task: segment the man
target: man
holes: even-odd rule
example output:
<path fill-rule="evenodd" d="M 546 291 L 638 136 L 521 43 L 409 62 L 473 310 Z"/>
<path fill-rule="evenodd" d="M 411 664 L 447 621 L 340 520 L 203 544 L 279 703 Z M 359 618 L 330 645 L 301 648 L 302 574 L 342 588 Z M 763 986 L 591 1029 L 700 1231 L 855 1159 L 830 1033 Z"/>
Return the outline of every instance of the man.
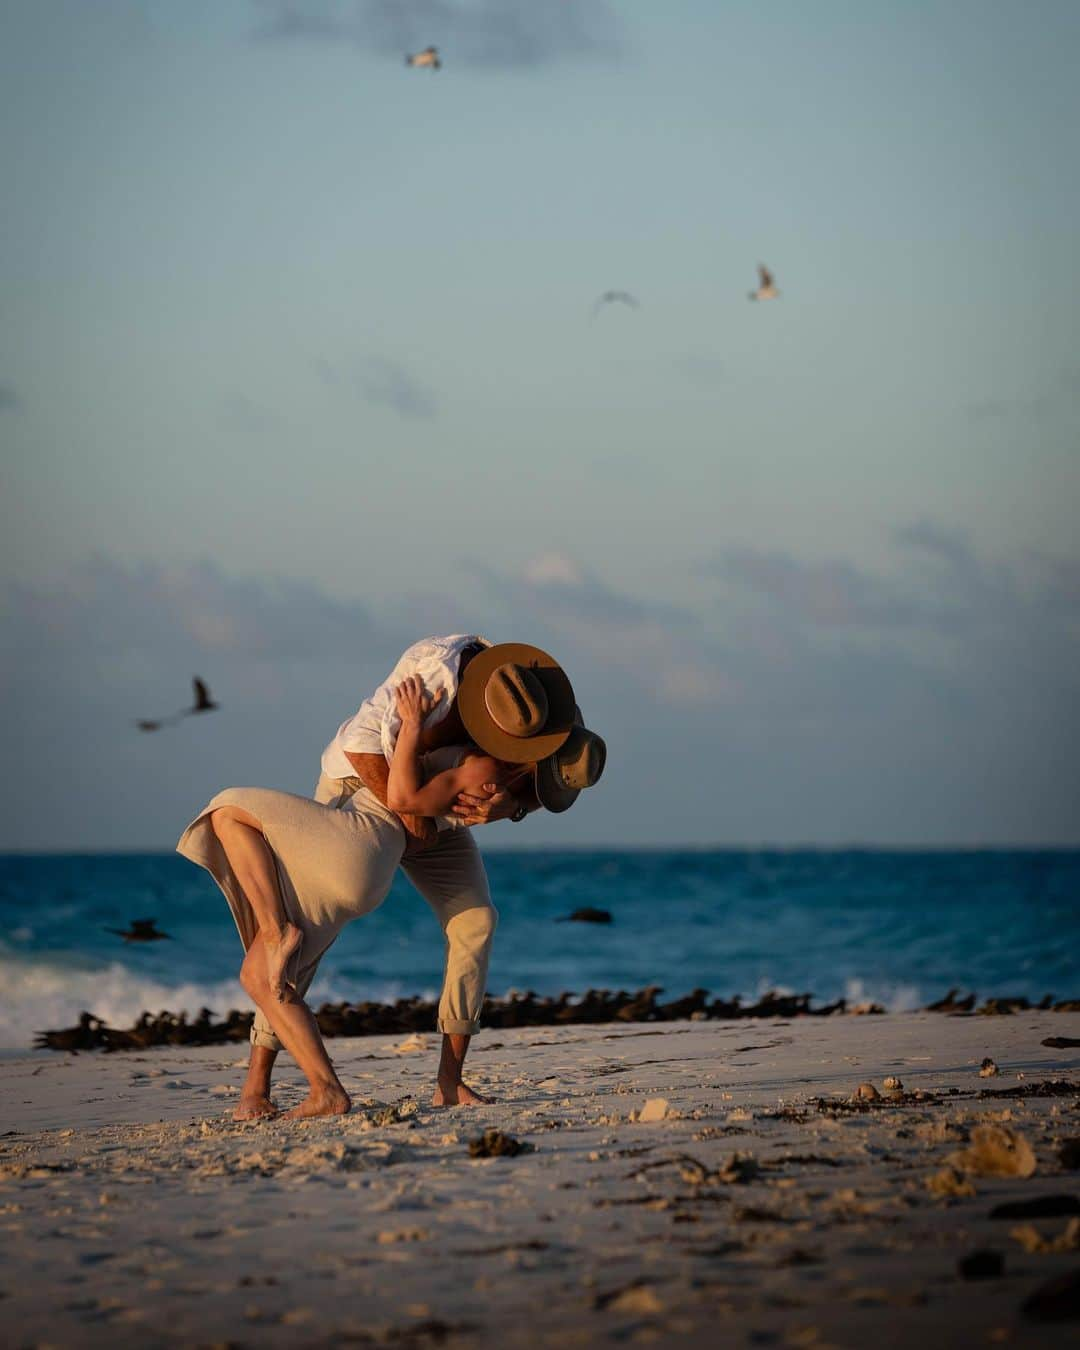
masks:
<path fill-rule="evenodd" d="M 443 988 L 437 1016 L 442 1045 L 433 1105 L 473 1105 L 487 1100 L 463 1082 L 462 1071 L 471 1037 L 478 1028 L 497 913 L 491 901 L 484 865 L 468 827 L 506 819 L 518 822 L 541 805 L 529 781 L 519 796 L 489 786 L 480 794 L 461 794 L 453 809 L 454 819 L 440 822 L 406 815 L 401 818 L 410 840 L 400 866 L 440 921 L 446 945 Z M 502 655 L 512 658 L 539 651 L 507 644 L 497 649 L 479 634 L 426 638 L 407 649 L 385 682 L 338 731 L 324 751 L 314 799 L 345 809 L 362 786 L 386 805 L 389 767 L 399 725 L 392 691 L 409 675 L 419 675 L 429 695 L 441 695 L 424 724 L 423 749 L 430 752 L 470 741 L 457 696 L 465 672 L 480 655 L 493 691 L 506 697 L 511 718 L 532 698 L 543 704 L 520 727 L 519 752 L 513 739 L 498 742 L 507 754 L 520 753 L 526 761 L 542 739 L 535 724 L 547 731 L 552 750 L 566 740 L 574 715 L 573 691 L 551 657 L 538 653 L 551 667 L 543 672 L 551 693 L 550 708 L 544 690 L 501 687 Z M 244 1119 L 275 1113 L 270 1097 L 270 1077 L 280 1044 L 260 1014 L 251 1032 L 252 1048 L 247 1079 L 234 1117 Z M 469 714 L 475 731 L 487 715 L 474 697 L 479 712 Z"/>

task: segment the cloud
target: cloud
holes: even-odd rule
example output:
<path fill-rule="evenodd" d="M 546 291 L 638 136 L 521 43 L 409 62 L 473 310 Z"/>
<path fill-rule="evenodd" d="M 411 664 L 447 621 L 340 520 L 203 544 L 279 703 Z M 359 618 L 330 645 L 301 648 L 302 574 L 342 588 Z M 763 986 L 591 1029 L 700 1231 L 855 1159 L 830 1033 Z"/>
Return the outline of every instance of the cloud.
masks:
<path fill-rule="evenodd" d="M 435 44 L 449 67 L 516 68 L 537 67 L 575 58 L 607 62 L 617 60 L 622 46 L 622 26 L 614 5 L 605 0 L 344 0 L 301 3 L 297 0 L 261 0 L 254 37 L 262 41 L 323 41 L 344 43 L 400 60 L 404 54 Z"/>
<path fill-rule="evenodd" d="M 896 585 L 841 560 L 799 561 L 787 554 L 747 548 L 726 550 L 718 559 L 706 564 L 706 570 L 729 582 L 738 583 L 806 621 L 829 627 L 855 626 L 889 628 L 907 626 L 916 621 L 919 612 Z"/>
<path fill-rule="evenodd" d="M 17 410 L 21 405 L 21 401 L 14 388 L 8 384 L 0 382 L 0 412 Z"/>
<path fill-rule="evenodd" d="M 400 363 L 383 356 L 369 356 L 362 359 L 353 371 L 351 378 L 362 397 L 372 405 L 388 407 L 402 417 L 427 420 L 437 416 L 438 405 L 435 395 L 420 382 Z M 336 388 L 348 383 L 350 379 L 324 360 L 317 360 L 314 366 L 327 386 Z"/>

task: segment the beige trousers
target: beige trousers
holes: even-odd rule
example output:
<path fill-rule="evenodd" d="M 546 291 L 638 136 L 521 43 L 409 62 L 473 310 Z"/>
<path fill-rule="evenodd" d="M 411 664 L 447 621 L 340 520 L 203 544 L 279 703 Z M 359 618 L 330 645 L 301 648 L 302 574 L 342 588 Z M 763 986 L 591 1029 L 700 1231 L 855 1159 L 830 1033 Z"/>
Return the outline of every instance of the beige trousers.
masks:
<path fill-rule="evenodd" d="M 490 956 L 498 915 L 492 901 L 482 857 L 469 829 L 454 829 L 441 832 L 433 846 L 418 855 L 401 858 L 400 867 L 436 916 L 444 935 L 444 973 L 436 1027 L 441 1033 L 471 1035 L 479 1030 Z M 337 780 L 321 773 L 313 799 L 346 812 L 388 811 L 366 788 L 354 793 L 357 780 Z"/>

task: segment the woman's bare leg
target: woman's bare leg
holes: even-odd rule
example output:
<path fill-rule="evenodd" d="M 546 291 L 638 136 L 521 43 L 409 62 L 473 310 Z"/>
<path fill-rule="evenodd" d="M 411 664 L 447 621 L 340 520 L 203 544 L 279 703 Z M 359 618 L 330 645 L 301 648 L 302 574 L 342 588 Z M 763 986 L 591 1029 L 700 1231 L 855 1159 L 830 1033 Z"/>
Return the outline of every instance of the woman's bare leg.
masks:
<path fill-rule="evenodd" d="M 282 901 L 274 859 L 259 822 L 251 813 L 235 807 L 221 807 L 211 813 L 210 822 L 241 888 L 255 915 L 263 945 L 270 991 L 279 1002 L 285 997 L 287 964 L 303 940 L 301 930 L 289 921 Z"/>
<path fill-rule="evenodd" d="M 290 986 L 286 988 L 284 1000 L 280 1001 L 272 992 L 266 972 L 267 964 L 263 948 L 263 936 L 260 932 L 248 950 L 241 968 L 240 979 L 245 990 L 268 1019 L 275 1034 L 294 1059 L 308 1080 L 310 1091 L 304 1102 L 284 1115 L 284 1119 L 348 1113 L 351 1103 L 331 1063 L 313 1014 Z"/>

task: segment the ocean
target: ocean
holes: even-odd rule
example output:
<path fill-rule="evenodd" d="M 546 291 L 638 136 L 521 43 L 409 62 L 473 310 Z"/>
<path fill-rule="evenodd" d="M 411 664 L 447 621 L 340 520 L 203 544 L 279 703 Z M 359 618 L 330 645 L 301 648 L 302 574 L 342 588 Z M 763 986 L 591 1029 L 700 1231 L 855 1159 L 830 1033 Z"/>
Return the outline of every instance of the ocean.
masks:
<path fill-rule="evenodd" d="M 753 997 L 770 989 L 881 1003 L 891 1010 L 918 1008 L 956 986 L 985 996 L 1080 997 L 1080 851 L 895 852 L 875 851 L 537 851 L 486 854 L 492 894 L 501 916 L 488 980 L 491 994 L 530 989 L 543 994 L 661 985 L 671 998 L 701 986 L 715 995 Z M 0 857 L 0 1049 L 28 1048 L 38 1029 L 70 1025 L 84 1008 L 115 1026 L 127 1026 L 144 1010 L 196 1011 L 247 1006 L 235 978 L 242 950 L 226 903 L 207 874 L 174 854 L 12 855 Z M 324 960 L 311 998 L 316 1002 L 437 995 L 442 973 L 442 934 L 426 905 L 400 875 L 381 909 L 351 924 Z M 130 945 L 106 930 L 153 917 L 170 941 Z M 609 910 L 611 925 L 556 922 L 581 905 Z"/>

